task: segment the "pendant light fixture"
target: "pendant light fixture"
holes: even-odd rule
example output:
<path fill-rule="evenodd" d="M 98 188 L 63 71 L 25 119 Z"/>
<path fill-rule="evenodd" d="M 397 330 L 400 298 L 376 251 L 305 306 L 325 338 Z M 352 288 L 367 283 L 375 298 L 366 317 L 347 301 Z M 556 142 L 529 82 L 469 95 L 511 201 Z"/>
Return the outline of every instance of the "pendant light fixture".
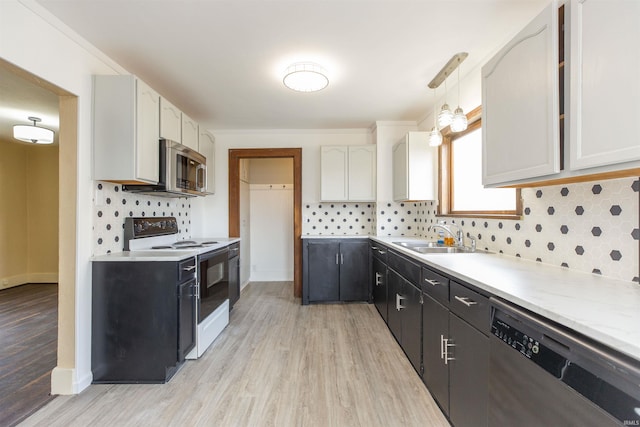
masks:
<path fill-rule="evenodd" d="M 447 95 L 448 93 L 446 79 L 445 75 L 444 85 L 445 83 L 445 99 L 437 118 L 437 123 L 440 129 L 444 128 L 450 125 L 452 122 L 454 114 L 451 111 L 447 103 Z"/>
<path fill-rule="evenodd" d="M 37 126 L 36 124 L 42 120 L 37 117 L 28 117 L 28 120 L 32 121 L 34 125 L 13 125 L 13 135 L 15 139 L 36 144 L 51 144 L 54 140 L 54 132 L 49 129 Z"/>
<path fill-rule="evenodd" d="M 467 118 L 464 112 L 460 106 L 460 68 L 458 65 L 458 105 L 454 113 L 451 124 L 451 130 L 454 132 L 461 132 L 467 129 L 468 123 Z"/>
<path fill-rule="evenodd" d="M 441 145 L 443 140 L 442 135 L 438 128 L 437 117 L 435 113 L 435 108 L 433 113 L 434 119 L 434 126 L 429 134 L 429 146 L 436 147 Z M 436 95 L 436 90 L 434 87 L 434 108 L 437 102 Z"/>

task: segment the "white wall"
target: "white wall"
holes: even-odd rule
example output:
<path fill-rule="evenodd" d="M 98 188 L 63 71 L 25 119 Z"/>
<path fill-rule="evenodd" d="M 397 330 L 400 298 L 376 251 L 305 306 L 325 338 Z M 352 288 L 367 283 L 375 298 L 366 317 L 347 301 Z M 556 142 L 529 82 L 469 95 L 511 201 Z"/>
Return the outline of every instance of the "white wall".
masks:
<path fill-rule="evenodd" d="M 221 236 L 228 236 L 228 149 L 233 148 L 302 148 L 302 204 L 320 201 L 320 146 L 327 145 L 355 145 L 372 143 L 372 134 L 370 129 L 341 129 L 339 130 L 284 130 L 272 131 L 268 130 L 258 131 L 221 131 L 209 130 L 216 138 L 215 172 L 217 185 L 215 195 L 195 200 L 192 206 L 193 221 L 197 224 L 194 228 L 194 235 Z M 206 211 L 207 221 L 203 220 Z"/>
<path fill-rule="evenodd" d="M 60 317 L 75 317 L 73 330 L 59 330 L 59 347 L 71 347 L 72 358 L 58 358 L 58 365 L 52 374 L 52 392 L 58 394 L 78 393 L 92 382 L 90 353 L 91 339 L 91 274 L 89 257 L 92 251 L 92 236 L 91 123 L 91 75 L 96 74 L 115 74 L 124 70 L 80 38 L 33 0 L 1 0 L 0 5 L 0 57 L 78 97 L 77 197 L 75 289 L 70 292 L 61 292 L 61 299 L 68 295 L 74 299 L 75 313 L 59 313 Z"/>

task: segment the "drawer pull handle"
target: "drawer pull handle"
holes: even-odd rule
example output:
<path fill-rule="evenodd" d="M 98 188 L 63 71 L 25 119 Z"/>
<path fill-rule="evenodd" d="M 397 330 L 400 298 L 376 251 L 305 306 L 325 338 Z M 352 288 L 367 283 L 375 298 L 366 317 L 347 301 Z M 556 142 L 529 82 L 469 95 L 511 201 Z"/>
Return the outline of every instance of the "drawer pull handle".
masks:
<path fill-rule="evenodd" d="M 376 272 L 375 275 L 375 285 L 378 286 L 382 285 L 382 275 L 380 273 Z"/>
<path fill-rule="evenodd" d="M 470 307 L 474 305 L 477 305 L 478 303 L 472 300 L 471 300 L 467 297 L 454 296 L 454 298 L 458 301 L 462 303 L 468 307 Z"/>
<path fill-rule="evenodd" d="M 442 284 L 439 281 L 431 279 L 425 279 L 425 283 L 426 282 L 434 286 L 437 286 Z"/>
<path fill-rule="evenodd" d="M 406 298 L 398 294 L 396 294 L 396 307 L 397 311 L 400 311 L 402 309 L 407 308 L 401 304 L 401 301 L 405 299 Z"/>
<path fill-rule="evenodd" d="M 378 250 L 378 247 L 374 246 L 371 246 L 371 249 L 374 250 Z"/>
<path fill-rule="evenodd" d="M 386 252 L 381 250 L 378 250 L 379 254 L 382 255 L 386 254 Z"/>
<path fill-rule="evenodd" d="M 183 271 L 191 271 L 195 269 L 196 269 L 196 265 L 192 265 L 192 266 L 183 267 Z"/>

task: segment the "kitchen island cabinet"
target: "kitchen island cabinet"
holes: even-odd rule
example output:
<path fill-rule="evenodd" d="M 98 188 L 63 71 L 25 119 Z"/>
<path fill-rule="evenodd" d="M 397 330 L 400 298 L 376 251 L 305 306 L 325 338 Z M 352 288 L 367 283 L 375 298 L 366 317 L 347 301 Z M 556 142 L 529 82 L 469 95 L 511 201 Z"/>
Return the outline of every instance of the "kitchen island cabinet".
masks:
<path fill-rule="evenodd" d="M 325 302 L 353 302 L 357 301 L 366 302 L 370 301 L 369 260 L 369 244 L 367 239 L 305 239 L 303 243 L 303 285 L 302 304 Z"/>

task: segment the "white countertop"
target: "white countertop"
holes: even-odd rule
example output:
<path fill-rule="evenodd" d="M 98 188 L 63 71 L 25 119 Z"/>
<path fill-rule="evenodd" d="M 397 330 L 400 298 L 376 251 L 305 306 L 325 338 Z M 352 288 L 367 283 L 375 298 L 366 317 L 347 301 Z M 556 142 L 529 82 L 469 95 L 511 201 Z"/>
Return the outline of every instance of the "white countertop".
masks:
<path fill-rule="evenodd" d="M 211 238 L 207 240 L 217 241 L 218 243 L 202 247 L 193 248 L 178 250 L 143 250 L 116 252 L 103 255 L 95 256 L 91 259 L 92 261 L 103 262 L 147 261 L 156 262 L 179 261 L 204 253 L 219 249 L 240 241 L 240 238 L 230 238 L 222 237 L 220 238 Z"/>
<path fill-rule="evenodd" d="M 417 238 L 369 236 L 373 240 L 383 243 L 404 254 L 436 269 L 556 322 L 574 330 L 632 357 L 640 361 L 640 284 L 605 277 L 500 254 L 474 253 L 450 254 L 421 254 L 392 243 L 399 241 L 425 241 Z"/>
<path fill-rule="evenodd" d="M 374 236 L 366 235 L 302 235 L 301 238 L 304 239 L 368 239 Z"/>

